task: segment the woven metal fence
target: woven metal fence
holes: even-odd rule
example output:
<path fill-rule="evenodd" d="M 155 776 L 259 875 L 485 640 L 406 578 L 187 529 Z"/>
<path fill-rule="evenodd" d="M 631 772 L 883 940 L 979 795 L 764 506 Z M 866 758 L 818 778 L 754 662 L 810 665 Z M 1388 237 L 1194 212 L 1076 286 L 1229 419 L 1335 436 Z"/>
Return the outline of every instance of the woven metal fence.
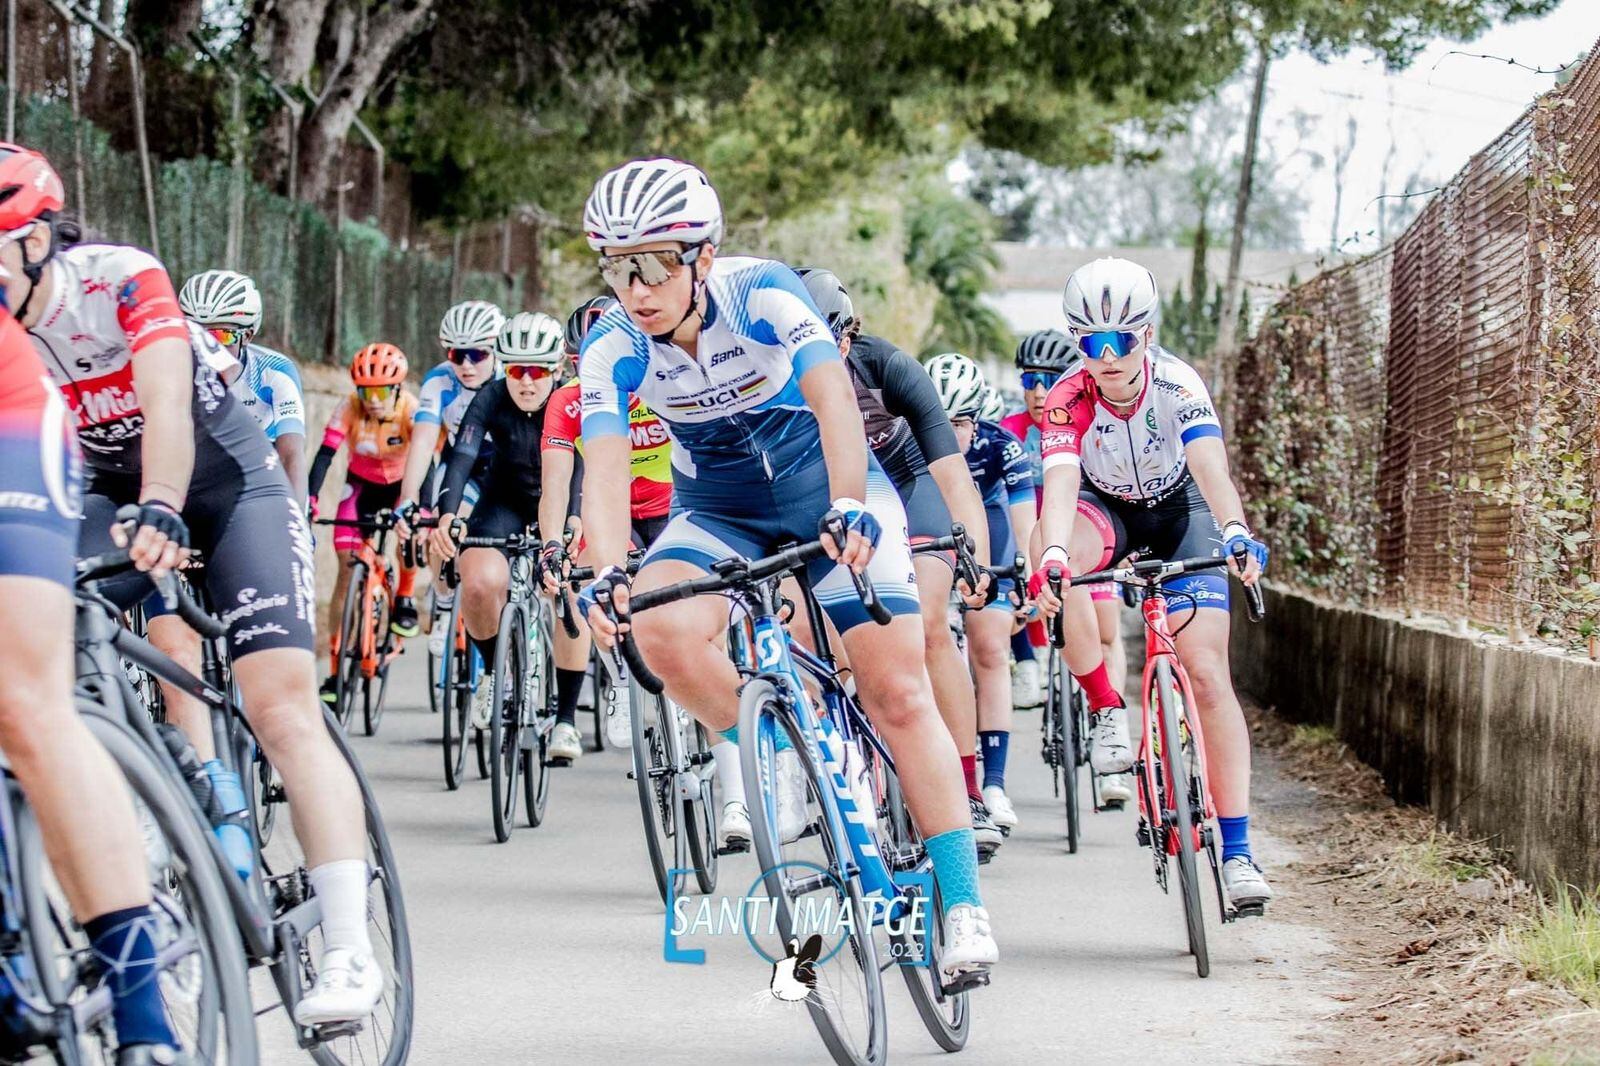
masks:
<path fill-rule="evenodd" d="M 240 270 L 255 277 L 267 306 L 262 341 L 304 359 L 343 363 L 362 345 L 379 340 L 399 344 L 420 367 L 433 361 L 440 315 L 456 299 L 487 298 L 510 310 L 523 309 L 536 294 L 538 233 L 530 227 L 490 223 L 460 236 L 415 233 L 402 197 L 403 169 L 374 164 L 371 151 L 353 141 L 347 148 L 343 220 L 331 203 L 318 206 L 281 196 L 220 161 L 202 157 L 150 162 L 156 230 L 151 230 L 139 152 L 117 147 L 135 142 L 119 111 L 108 132 L 83 117 L 86 91 L 127 73 L 110 62 L 119 53 L 70 12 L 39 0 L 21 4 L 16 71 L 8 71 L 16 90 L 15 140 L 46 153 L 64 177 L 69 210 L 101 237 L 158 250 L 176 284 L 194 272 L 219 266 Z M 138 117 L 128 108 L 125 120 L 130 129 Z"/>
<path fill-rule="evenodd" d="M 1600 508 L 1600 165 L 1600 61 L 1591 60 L 1475 156 L 1392 246 L 1372 257 L 1320 275 L 1284 296 L 1240 353 L 1233 411 L 1242 480 L 1287 581 L 1350 604 L 1433 613 L 1576 646 L 1594 637 L 1600 617 Z"/>

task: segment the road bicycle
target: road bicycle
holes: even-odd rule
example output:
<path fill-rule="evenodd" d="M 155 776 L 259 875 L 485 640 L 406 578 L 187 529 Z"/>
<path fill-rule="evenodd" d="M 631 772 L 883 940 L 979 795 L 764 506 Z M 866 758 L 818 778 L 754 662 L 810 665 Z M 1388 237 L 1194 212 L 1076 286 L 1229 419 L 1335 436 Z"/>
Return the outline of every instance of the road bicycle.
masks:
<path fill-rule="evenodd" d="M 402 641 L 389 630 L 395 598 L 395 570 L 387 555 L 387 541 L 397 519 L 392 511 L 382 510 L 371 520 L 317 519 L 319 525 L 349 528 L 378 536 L 364 536 L 349 565 L 351 570 L 342 608 L 339 631 L 331 637 L 336 664 L 335 716 L 342 727 L 348 728 L 359 688 L 366 736 L 375 735 L 384 710 L 390 664 L 402 651 Z"/>
<path fill-rule="evenodd" d="M 1228 566 L 1228 558 L 1199 557 L 1176 561 L 1148 560 L 1071 578 L 1073 587 L 1115 580 L 1143 591 L 1142 610 L 1146 636 L 1146 658 L 1142 676 L 1138 755 L 1134 768 L 1139 814 L 1138 843 L 1151 848 L 1155 878 L 1163 892 L 1169 892 L 1169 867 L 1175 859 L 1189 947 L 1199 977 L 1209 976 L 1210 968 L 1197 855 L 1203 851 L 1209 862 L 1222 922 L 1227 923 L 1244 914 L 1260 914 L 1259 903 L 1247 910 L 1230 905 L 1224 892 L 1202 723 L 1174 640 L 1184 627 L 1170 629 L 1168 600 L 1179 601 L 1179 610 L 1198 610 L 1194 595 L 1164 587 L 1166 582 L 1178 576 Z M 1253 622 L 1264 618 L 1264 606 L 1258 586 L 1244 586 L 1248 615 Z M 1058 612 L 1051 626 L 1051 644 L 1060 647 L 1062 614 Z M 1052 591 L 1059 590 L 1059 582 L 1052 579 Z"/>
<path fill-rule="evenodd" d="M 820 539 L 753 562 L 733 557 L 714 564 L 710 575 L 634 595 L 626 616 L 696 595 L 724 594 L 744 611 L 747 629 L 735 660 L 744 664 L 738 737 L 757 855 L 782 943 L 807 935 L 806 916 L 846 908 L 858 919 L 840 928 L 841 944 L 816 965 L 817 988 L 806 998 L 810 1014 L 834 1060 L 846 1066 L 876 1066 L 887 1059 L 887 1016 L 881 972 L 899 964 L 921 1019 L 940 1047 L 954 1051 L 965 1045 L 972 1018 L 966 992 L 988 981 L 987 970 L 968 971 L 945 981 L 940 964 L 943 930 L 932 869 L 903 807 L 892 756 L 872 728 L 832 658 L 823 614 L 802 571 L 827 553 Z M 808 822 L 798 839 L 784 842 L 778 831 L 775 779 L 780 733 L 799 758 L 806 783 Z M 783 625 L 788 612 L 777 584 L 790 572 L 798 578 L 818 650 L 814 653 L 793 641 Z M 625 633 L 616 645 L 638 687 L 658 695 L 662 687 Z M 883 625 L 892 619 L 867 581 L 852 574 L 858 596 L 873 620 Z M 805 695 L 807 680 L 820 692 L 821 708 Z"/>
<path fill-rule="evenodd" d="M 219 917 L 235 925 L 238 957 L 269 970 L 299 1046 L 321 1065 L 379 1063 L 396 1066 L 407 1058 L 413 1026 L 413 976 L 409 931 L 393 852 L 372 789 L 331 711 L 323 710 L 326 729 L 356 780 L 365 813 L 369 930 L 375 961 L 385 973 L 385 993 L 374 1015 L 359 1021 L 305 1028 L 292 1021 L 294 1008 L 315 979 L 321 944 L 321 905 L 309 882 L 304 857 L 292 833 L 277 832 L 266 849 L 252 832 L 256 860 L 247 879 L 238 876 L 211 832 L 211 826 L 150 716 L 140 703 L 122 663 L 125 659 L 204 703 L 210 710 L 218 758 L 231 770 L 244 766 L 255 740 L 243 712 L 227 692 L 195 676 L 122 626 L 119 611 L 98 594 L 96 583 L 131 571 L 126 551 L 114 551 L 80 563 L 76 653 L 80 707 L 94 716 L 88 721 L 108 720 L 120 727 L 99 736 L 125 748 L 136 747 L 153 761 L 174 791 L 184 790 L 190 822 L 201 831 L 224 890 Z M 177 587 L 173 595 L 179 616 L 206 639 L 219 639 L 226 629 Z"/>
<path fill-rule="evenodd" d="M 494 662 L 482 683 L 493 684 L 493 706 L 486 744 L 480 742 L 480 752 L 487 748 L 495 840 L 506 843 L 514 827 L 520 779 L 525 816 L 530 827 L 541 826 L 547 812 L 552 762 L 548 753 L 556 716 L 555 671 L 552 646 L 553 622 L 551 608 L 538 593 L 534 577 L 535 559 L 542 546 L 536 534 L 527 532 L 500 537 L 463 535 L 465 524 L 458 521 L 455 538 L 461 548 L 498 548 L 508 555 L 510 575 L 506 602 L 500 614 Z"/>

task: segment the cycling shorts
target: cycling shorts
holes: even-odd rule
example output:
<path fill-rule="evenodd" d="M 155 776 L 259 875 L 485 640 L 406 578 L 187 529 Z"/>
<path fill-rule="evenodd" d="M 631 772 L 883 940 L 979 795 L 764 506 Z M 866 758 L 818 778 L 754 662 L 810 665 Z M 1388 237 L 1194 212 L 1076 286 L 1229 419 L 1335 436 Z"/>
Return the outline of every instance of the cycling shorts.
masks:
<path fill-rule="evenodd" d="M 42 578 L 72 589 L 81 510 L 82 462 L 66 418 L 66 408 L 52 389 L 48 394 L 36 381 L 28 382 L 37 403 L 7 408 L 0 417 L 0 576 Z"/>
<path fill-rule="evenodd" d="M 1192 479 L 1153 505 L 1138 504 L 1102 495 L 1089 485 L 1080 491 L 1079 513 L 1089 519 L 1100 535 L 1105 548 L 1099 569 L 1134 552 L 1146 559 L 1177 560 L 1201 556 L 1222 557 L 1222 540 L 1220 527 Z M 1229 605 L 1229 585 L 1226 570 L 1219 569 L 1181 575 L 1164 582 L 1162 587 L 1174 595 L 1171 610 L 1185 610 L 1191 601 L 1195 606 L 1227 610 Z"/>
<path fill-rule="evenodd" d="M 422 494 L 428 508 L 436 507 L 439 495 L 442 490 L 448 465 L 448 451 L 445 456 L 430 467 L 424 479 L 424 490 Z M 476 506 L 481 495 L 482 475 L 488 470 L 488 460 L 483 460 L 475 465 L 472 473 L 462 491 L 461 510 L 467 511 Z"/>
<path fill-rule="evenodd" d="M 648 517 L 633 517 L 631 521 L 631 542 L 637 548 L 648 549 L 661 535 L 666 528 L 671 517 L 667 514 Z"/>
<path fill-rule="evenodd" d="M 1013 563 L 1017 548 L 1011 526 L 1007 504 L 1002 502 L 985 506 L 987 520 L 990 552 L 988 564 L 993 567 L 1008 567 Z M 996 580 L 997 596 L 985 609 L 1012 612 L 1011 595 L 1017 586 L 1015 580 L 1009 576 Z"/>
<path fill-rule="evenodd" d="M 272 470 L 273 478 L 253 474 L 242 491 L 238 482 L 217 484 L 191 492 L 182 512 L 193 546 L 203 554 L 205 565 L 195 578 L 203 581 L 215 610 L 228 629 L 229 650 L 235 659 L 257 651 L 281 648 L 312 650 L 315 601 L 313 546 L 309 527 L 280 470 Z M 85 557 L 113 549 L 110 532 L 117 508 L 138 501 L 138 478 L 97 475 L 85 495 L 79 549 Z M 111 601 L 127 610 L 151 591 L 147 576 L 127 573 L 102 584 Z"/>
<path fill-rule="evenodd" d="M 524 496 L 509 498 L 490 492 L 479 499 L 467 521 L 467 535 L 473 537 L 506 537 L 521 533 L 538 524 L 538 498 Z"/>
<path fill-rule="evenodd" d="M 371 521 L 380 511 L 394 507 L 399 501 L 401 482 L 397 481 L 387 484 L 368 481 L 348 473 L 336 514 L 337 520 L 342 522 Z M 358 550 L 368 534 L 353 526 L 333 526 L 333 545 L 336 551 L 351 552 Z"/>
<path fill-rule="evenodd" d="M 771 554 L 787 544 L 816 540 L 820 521 L 831 506 L 826 466 L 819 460 L 783 478 L 781 485 L 757 482 L 710 491 L 685 491 L 685 482 L 678 482 L 671 521 L 646 554 L 645 565 L 664 559 L 683 560 L 709 573 L 713 562 L 735 556 L 753 559 Z M 904 508 L 898 494 L 875 460 L 869 459 L 866 506 L 882 525 L 882 536 L 865 574 L 891 615 L 920 615 Z M 815 596 L 841 634 L 870 620 L 857 595 L 847 570 L 824 558 L 810 564 L 806 572 Z"/>
<path fill-rule="evenodd" d="M 914 478 L 896 486 L 905 508 L 908 531 L 913 545 L 949 536 L 951 531 L 952 518 L 940 489 L 932 474 L 925 469 Z M 940 552 L 933 555 L 954 569 L 955 565 L 954 552 Z"/>

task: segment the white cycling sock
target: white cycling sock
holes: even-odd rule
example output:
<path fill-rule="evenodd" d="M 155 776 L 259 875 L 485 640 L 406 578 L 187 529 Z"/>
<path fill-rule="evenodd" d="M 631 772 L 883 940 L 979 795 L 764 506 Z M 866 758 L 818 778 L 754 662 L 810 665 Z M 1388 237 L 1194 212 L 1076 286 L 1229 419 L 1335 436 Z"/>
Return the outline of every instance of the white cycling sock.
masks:
<path fill-rule="evenodd" d="M 368 896 L 369 872 L 365 860 L 341 860 L 323 864 L 309 870 L 307 875 L 314 893 L 321 903 L 324 950 L 344 949 L 371 956 L 371 945 L 367 927 L 369 906 Z"/>
<path fill-rule="evenodd" d="M 714 757 L 717 777 L 722 793 L 722 800 L 724 804 L 731 802 L 746 803 L 746 798 L 738 745 L 724 740 L 712 746 L 711 751 Z"/>

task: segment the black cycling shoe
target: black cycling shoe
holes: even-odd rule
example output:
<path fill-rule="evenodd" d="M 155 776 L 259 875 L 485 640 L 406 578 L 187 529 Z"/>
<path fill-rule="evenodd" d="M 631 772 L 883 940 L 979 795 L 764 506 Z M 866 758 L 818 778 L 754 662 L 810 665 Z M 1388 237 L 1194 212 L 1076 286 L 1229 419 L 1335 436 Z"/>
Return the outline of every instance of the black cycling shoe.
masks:
<path fill-rule="evenodd" d="M 987 807 L 980 798 L 969 796 L 969 804 L 972 817 L 974 836 L 980 864 L 987 864 L 999 848 L 1004 839 L 1004 835 L 999 827 L 993 822 Z"/>
<path fill-rule="evenodd" d="M 395 635 L 407 638 L 417 636 L 420 631 L 418 612 L 412 597 L 396 597 L 391 614 L 390 629 Z"/>
<path fill-rule="evenodd" d="M 330 706 L 337 703 L 337 679 L 336 675 L 330 675 L 324 680 L 319 689 L 319 696 L 322 702 Z"/>
<path fill-rule="evenodd" d="M 119 1048 L 116 1061 L 117 1066 L 194 1066 L 195 1059 L 186 1053 L 167 1045 L 149 1044 L 138 1044 Z"/>

